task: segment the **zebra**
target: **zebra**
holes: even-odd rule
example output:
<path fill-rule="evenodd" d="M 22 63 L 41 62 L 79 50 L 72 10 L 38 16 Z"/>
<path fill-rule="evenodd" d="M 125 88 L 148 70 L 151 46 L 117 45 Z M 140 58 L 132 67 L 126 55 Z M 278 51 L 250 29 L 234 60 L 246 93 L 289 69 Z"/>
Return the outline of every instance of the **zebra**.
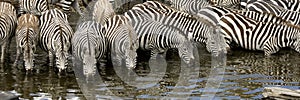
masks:
<path fill-rule="evenodd" d="M 93 74 L 95 73 L 96 68 L 96 64 L 99 59 L 104 55 L 106 51 L 107 43 L 104 35 L 105 31 L 102 25 L 99 23 L 95 21 L 84 21 L 86 22 L 79 23 L 79 24 L 76 29 L 76 31 L 73 36 L 71 41 L 72 47 L 72 51 L 75 57 L 81 61 L 83 62 L 84 75 Z"/>
<path fill-rule="evenodd" d="M 134 10 L 130 10 L 125 13 L 126 17 L 130 19 L 133 25 L 138 37 L 139 41 L 139 47 L 143 50 L 151 50 L 151 58 L 149 59 L 155 59 L 158 53 L 164 53 L 165 56 L 166 50 L 167 50 L 171 48 L 177 48 L 179 52 L 179 56 L 182 58 L 185 63 L 190 64 L 191 60 L 195 59 L 194 58 L 193 53 L 193 45 L 187 35 L 186 35 L 180 30 L 175 27 L 164 25 L 159 22 L 152 19 L 147 16 L 144 15 L 138 11 Z"/>
<path fill-rule="evenodd" d="M 211 5 L 215 6 L 230 7 L 235 6 L 240 4 L 241 0 L 209 0 Z"/>
<path fill-rule="evenodd" d="M 264 22 L 281 23 L 291 23 L 291 22 L 283 18 L 271 13 L 263 12 L 250 11 L 229 9 L 224 7 L 216 6 L 209 6 L 204 8 L 199 11 L 198 16 L 208 20 L 210 22 L 214 24 L 212 25 L 217 25 L 219 22 L 220 18 L 224 15 L 228 13 L 238 13 L 243 15 L 249 18 L 253 19 L 257 21 Z"/>
<path fill-rule="evenodd" d="M 19 0 L 19 6 L 20 8 L 18 10 L 18 15 L 20 16 L 22 14 L 28 13 L 36 15 L 41 15 L 41 13 L 49 9 L 48 4 L 46 0 Z"/>
<path fill-rule="evenodd" d="M 176 8 L 178 10 L 186 12 L 193 15 L 196 15 L 200 9 L 204 8 L 202 7 L 210 6 L 210 2 L 206 0 L 169 0 L 171 4 L 171 7 Z"/>
<path fill-rule="evenodd" d="M 252 50 L 262 50 L 266 56 L 268 56 L 279 51 L 281 49 L 279 48 L 289 47 L 293 49 L 295 49 L 295 51 L 300 52 L 300 39 L 299 37 L 300 27 L 290 24 L 277 24 L 265 22 L 259 22 L 248 18 L 240 14 L 228 13 L 223 16 L 222 16 L 218 25 L 220 26 L 221 30 L 220 30 L 222 35 L 223 35 L 226 42 L 226 47 L 228 50 L 231 48 L 231 44 L 236 44 L 241 47 L 245 49 Z"/>
<path fill-rule="evenodd" d="M 131 69 L 135 68 L 136 64 L 136 59 L 137 55 L 136 50 L 137 50 L 139 46 L 139 42 L 136 34 L 131 22 L 126 16 L 120 15 L 116 15 L 108 19 L 105 25 L 105 29 L 106 31 L 105 36 L 108 41 L 108 47 L 110 51 L 111 55 L 111 59 L 115 59 L 112 61 L 117 61 L 117 65 L 120 66 L 122 63 L 122 59 L 124 59 L 127 68 Z"/>
<path fill-rule="evenodd" d="M 41 46 L 42 49 L 48 52 L 49 56 L 50 64 L 48 65 L 53 66 L 53 55 L 55 55 L 56 61 L 56 65 L 60 71 L 64 70 L 66 68 L 68 55 L 68 51 L 71 45 L 70 46 L 71 39 L 74 33 L 71 27 L 68 22 L 67 17 L 67 15 L 60 10 L 56 8 L 45 11 L 40 17 L 41 24 L 40 27 L 39 42 Z"/>
<path fill-rule="evenodd" d="M 112 6 L 109 2 L 108 0 L 99 0 L 93 5 L 92 6 L 93 10 L 92 11 L 92 19 L 98 22 L 103 25 L 105 24 L 105 23 L 108 19 L 109 18 L 115 15 L 116 15 Z"/>
<path fill-rule="evenodd" d="M 18 19 L 18 25 L 16 31 L 16 37 L 17 51 L 15 63 L 16 64 L 22 51 L 23 55 L 23 59 L 25 62 L 25 68 L 27 71 L 32 69 L 34 65 L 34 53 L 36 49 L 38 33 L 39 31 L 39 21 L 38 17 L 32 14 L 23 14 L 25 15 L 21 15 Z"/>
<path fill-rule="evenodd" d="M 6 50 L 7 46 L 9 49 L 9 44 L 11 41 L 11 39 L 14 34 L 16 26 L 17 20 L 16 10 L 15 10 L 14 6 L 9 3 L 5 2 L 0 2 L 0 31 L 1 39 L 0 37 L 1 53 L 1 63 L 3 64 L 4 62 Z"/>
<path fill-rule="evenodd" d="M 207 21 L 204 19 L 195 17 L 189 14 L 179 11 L 166 12 L 162 10 L 156 8 L 152 6 L 148 6 L 143 4 L 138 4 L 134 6 L 133 7 L 131 10 L 135 10 L 138 12 L 139 12 L 145 16 L 154 20 L 155 21 L 160 22 L 161 24 L 176 28 L 185 33 L 189 38 L 189 40 L 192 40 L 199 43 L 205 43 L 211 32 L 211 30 L 212 24 Z M 135 19 L 133 20 L 137 20 L 139 19 Z"/>
<path fill-rule="evenodd" d="M 258 1 L 262 1 L 267 3 L 270 4 L 281 7 L 288 10 L 300 12 L 300 6 L 299 8 L 300 2 L 299 0 L 241 0 L 240 2 L 241 8 L 244 8 L 245 9 L 248 4 Z"/>
<path fill-rule="evenodd" d="M 80 8 L 79 1 L 79 0 L 20 0 L 16 0 L 20 3 L 19 4 L 20 9 L 18 9 L 18 15 L 20 15 L 26 13 L 31 13 L 37 15 L 41 15 L 41 13 L 51 8 L 56 7 L 54 8 L 59 8 L 64 11 L 64 12 L 69 14 L 69 11 L 70 13 L 72 7 L 74 8 L 76 12 L 77 12 L 81 15 L 83 15 L 83 13 Z M 96 0 L 80 0 L 81 2 L 82 2 L 84 8 L 86 8 L 90 2 L 94 1 Z"/>
<path fill-rule="evenodd" d="M 295 25 L 300 25 L 300 21 L 299 16 L 300 16 L 300 12 L 287 10 L 281 7 L 270 4 L 267 2 L 261 1 L 258 1 L 251 3 L 246 6 L 246 9 L 249 10 L 253 11 L 262 12 L 274 13 L 276 16 L 281 17 L 286 20 Z"/>

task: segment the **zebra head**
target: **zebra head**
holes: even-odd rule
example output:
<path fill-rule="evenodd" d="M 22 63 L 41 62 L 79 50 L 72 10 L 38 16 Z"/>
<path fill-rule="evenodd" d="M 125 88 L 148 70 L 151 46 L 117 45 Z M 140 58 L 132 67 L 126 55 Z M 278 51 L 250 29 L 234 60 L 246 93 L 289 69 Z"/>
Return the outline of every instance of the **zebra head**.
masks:
<path fill-rule="evenodd" d="M 34 53 L 36 49 L 35 45 L 36 45 L 35 41 L 33 40 L 28 42 L 31 42 L 26 44 L 28 45 L 24 47 L 24 51 L 23 55 L 24 53 L 24 58 L 23 58 L 25 62 L 25 69 L 27 70 L 31 70 L 33 68 L 34 64 Z"/>
<path fill-rule="evenodd" d="M 178 48 L 179 55 L 184 62 L 188 64 L 190 64 L 193 59 L 194 61 L 194 57 L 193 52 L 194 47 L 192 43 L 189 41 L 187 40 L 185 41 L 181 44 L 180 45 Z"/>
<path fill-rule="evenodd" d="M 136 40 L 129 42 L 125 43 L 125 49 L 126 47 L 125 55 L 126 59 L 125 57 L 125 63 L 127 68 L 131 69 L 135 68 L 136 64 L 136 59 L 137 55 L 136 50 L 137 50 L 139 46 L 138 44 L 138 40 Z"/>
<path fill-rule="evenodd" d="M 297 35 L 296 40 L 297 41 L 294 41 L 293 45 L 290 47 L 293 49 L 299 53 L 300 53 L 300 35 Z M 299 33 L 298 32 L 298 34 L 299 34 Z"/>
<path fill-rule="evenodd" d="M 84 48 L 83 46 L 83 51 L 82 58 L 83 56 L 82 60 L 83 64 L 83 69 L 84 75 L 87 75 L 94 74 L 96 70 L 95 71 L 97 60 L 96 62 L 95 50 L 95 46 L 91 45 L 90 44 L 90 48 L 89 46 L 88 48 L 86 44 Z"/>
<path fill-rule="evenodd" d="M 57 43 L 54 44 L 56 49 L 55 49 L 54 53 L 55 51 L 56 64 L 57 68 L 58 66 L 59 72 L 66 69 L 66 68 L 68 64 L 67 62 L 68 54 L 69 47 L 68 44 L 62 45 L 61 45 L 62 43 L 55 42 Z"/>

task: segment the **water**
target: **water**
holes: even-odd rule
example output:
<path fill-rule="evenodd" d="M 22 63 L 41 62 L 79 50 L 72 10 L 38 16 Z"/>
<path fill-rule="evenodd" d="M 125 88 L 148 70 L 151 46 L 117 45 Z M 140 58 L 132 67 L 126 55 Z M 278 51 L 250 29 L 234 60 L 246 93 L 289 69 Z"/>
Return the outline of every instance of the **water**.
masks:
<path fill-rule="evenodd" d="M 218 88 L 207 88 L 207 83 L 211 73 L 217 71 L 211 65 L 211 55 L 201 46 L 198 48 L 199 52 L 199 60 L 196 66 L 184 66 L 181 62 L 175 49 L 168 52 L 166 60 L 165 69 L 151 69 L 152 67 L 148 65 L 147 57 L 143 53 L 139 52 L 139 55 L 137 67 L 134 71 L 134 73 L 122 68 L 121 69 L 113 68 L 111 65 L 107 64 L 98 68 L 98 74 L 92 78 L 87 79 L 77 75 L 71 67 L 65 75 L 58 75 L 53 68 L 47 65 L 47 53 L 40 50 L 39 49 L 36 58 L 36 71 L 31 74 L 26 74 L 21 65 L 17 67 L 12 67 L 12 63 L 15 58 L 15 43 L 12 43 L 10 51 L 9 61 L 0 69 L 0 91 L 10 92 L 20 96 L 20 99 L 65 99 L 69 100 L 96 99 L 106 99 L 111 98 L 118 99 L 122 98 L 129 99 L 157 99 L 161 98 L 168 99 L 198 99 L 212 95 L 214 95 L 214 99 L 255 99 L 262 98 L 261 94 L 264 87 L 275 86 L 293 89 L 300 89 L 300 67 L 298 66 L 300 63 L 300 59 L 299 54 L 292 50 L 288 49 L 282 50 L 278 53 L 269 57 L 265 57 L 262 52 L 257 52 L 241 50 L 234 50 L 231 55 L 227 55 L 226 66 L 216 74 L 222 76 L 220 83 Z M 71 23 L 74 27 L 77 19 L 71 18 Z M 137 75 L 133 78 L 129 78 L 121 75 Z M 122 70 L 119 72 L 124 72 L 123 74 L 117 73 L 117 70 Z M 156 70 L 156 74 L 152 74 L 151 72 Z"/>

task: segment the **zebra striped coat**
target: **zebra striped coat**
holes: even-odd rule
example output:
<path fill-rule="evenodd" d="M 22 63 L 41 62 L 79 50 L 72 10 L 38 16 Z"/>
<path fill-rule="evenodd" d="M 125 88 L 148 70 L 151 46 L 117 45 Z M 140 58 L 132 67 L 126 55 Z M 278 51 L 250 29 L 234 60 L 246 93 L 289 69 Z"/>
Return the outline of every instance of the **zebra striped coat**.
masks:
<path fill-rule="evenodd" d="M 221 28 L 221 32 L 223 35 L 225 39 L 226 43 L 226 48 L 230 48 L 231 44 L 236 44 L 241 47 L 250 50 L 260 50 L 264 51 L 265 55 L 269 55 L 278 52 L 281 48 L 286 47 L 290 47 L 298 52 L 300 52 L 300 27 L 289 24 L 278 24 L 268 23 L 258 22 L 254 20 L 248 18 L 239 14 L 229 13 L 220 18 L 220 22 L 219 24 Z"/>
<path fill-rule="evenodd" d="M 221 17 L 227 13 L 238 13 L 243 15 L 249 18 L 256 20 L 256 21 L 265 22 L 279 23 L 290 22 L 280 17 L 279 17 L 276 15 L 271 13 L 263 12 L 249 11 L 239 10 L 235 10 L 222 7 L 218 6 L 209 6 L 204 8 L 199 11 L 198 16 L 208 20 L 210 22 L 216 25 L 218 24 Z"/>
<path fill-rule="evenodd" d="M 72 51 L 75 57 L 83 63 L 84 75 L 93 74 L 95 74 L 96 68 L 96 64 L 99 59 L 104 55 L 106 51 L 107 43 L 103 33 L 104 32 L 106 32 L 102 30 L 105 28 L 98 23 L 94 21 L 84 21 L 86 22 L 79 23 L 79 25 L 77 27 L 71 42 L 72 44 Z"/>
<path fill-rule="evenodd" d="M 300 8 L 299 4 L 300 6 L 300 1 L 298 0 L 241 0 L 240 2 L 241 8 L 244 8 L 245 9 L 247 5 L 257 1 L 262 1 L 267 3 L 270 4 L 280 7 L 281 7 L 288 10 L 300 12 Z"/>
<path fill-rule="evenodd" d="M 249 3 L 246 7 L 246 9 L 253 11 L 262 12 L 274 13 L 276 16 L 281 17 L 286 20 L 295 25 L 300 25 L 300 12 L 295 11 L 291 11 L 278 6 L 273 5 L 268 3 L 269 2 L 259 1 L 255 1 L 257 2 Z"/>
<path fill-rule="evenodd" d="M 108 0 L 99 0 L 94 4 L 93 8 L 92 17 L 92 19 L 98 22 L 103 25 L 105 24 L 105 23 L 108 19 L 109 18 L 115 15 L 115 13 L 113 8 L 111 4 Z"/>
<path fill-rule="evenodd" d="M 49 55 L 50 62 L 50 66 L 53 66 L 53 55 L 55 55 L 56 61 L 56 65 L 59 69 L 59 71 L 63 70 L 66 68 L 68 55 L 68 51 L 71 45 L 70 46 L 71 39 L 74 33 L 71 27 L 68 22 L 67 17 L 67 15 L 60 10 L 55 8 L 56 9 L 51 9 L 42 14 L 40 18 L 41 24 L 40 29 L 40 33 L 39 38 L 40 44 L 43 50 L 47 51 Z"/>
<path fill-rule="evenodd" d="M 122 58 L 123 60 L 124 58 L 126 67 L 132 69 L 130 68 L 135 68 L 136 64 L 136 56 L 137 58 L 136 50 L 138 49 L 139 45 L 137 35 L 132 25 L 131 21 L 126 17 L 122 15 L 116 15 L 110 18 L 109 18 L 105 25 L 105 29 L 106 31 L 105 36 L 108 41 L 108 46 L 110 50 L 112 60 L 113 58 L 114 60 L 112 61 L 117 61 L 117 65 L 120 66 L 122 63 Z"/>
<path fill-rule="evenodd" d="M 6 51 L 6 47 L 9 47 L 9 44 L 13 35 L 15 31 L 17 21 L 17 17 L 15 8 L 10 3 L 4 2 L 0 2 L 0 37 L 1 53 L 1 63 L 4 63 L 4 60 Z"/>
<path fill-rule="evenodd" d="M 19 5 L 20 9 L 19 7 L 18 12 L 19 15 L 22 14 L 28 13 L 36 15 L 41 15 L 41 13 L 49 9 L 48 6 L 48 4 L 46 0 L 19 0 Z"/>
<path fill-rule="evenodd" d="M 171 7 L 173 7 L 180 11 L 183 11 L 193 15 L 197 15 L 198 11 L 204 7 L 209 6 L 210 6 L 210 2 L 205 0 L 170 0 L 171 4 Z"/>
<path fill-rule="evenodd" d="M 125 16 L 129 18 L 133 24 L 134 28 L 137 33 L 139 41 L 140 48 L 144 50 L 151 50 L 152 54 L 151 58 L 155 57 L 159 53 L 163 53 L 167 50 L 171 48 L 177 48 L 179 52 L 179 56 L 186 62 L 184 63 L 190 63 L 190 61 L 194 59 L 193 52 L 193 46 L 192 44 L 186 35 L 181 31 L 175 27 L 164 25 L 162 23 L 152 19 L 135 10 L 130 10 L 125 13 Z"/>
<path fill-rule="evenodd" d="M 182 12 L 178 11 L 166 12 L 160 9 L 155 8 L 155 7 L 142 4 L 138 4 L 133 7 L 132 10 L 135 10 L 139 12 L 143 15 L 148 17 L 155 21 L 159 22 L 164 25 L 176 28 L 183 32 L 191 40 L 193 40 L 200 43 L 205 43 L 211 32 L 211 30 L 212 24 L 208 22 L 204 19 L 198 18 L 200 19 L 198 19 L 194 17 L 189 14 Z"/>
<path fill-rule="evenodd" d="M 39 31 L 39 19 L 35 15 L 29 14 L 24 14 L 18 18 L 18 24 L 16 34 L 17 53 L 16 58 L 15 65 L 19 59 L 21 52 L 23 53 L 23 59 L 25 62 L 25 69 L 28 70 L 32 70 L 32 69 L 34 65 L 33 60 L 34 62 L 34 54 L 36 49 L 38 33 Z"/>

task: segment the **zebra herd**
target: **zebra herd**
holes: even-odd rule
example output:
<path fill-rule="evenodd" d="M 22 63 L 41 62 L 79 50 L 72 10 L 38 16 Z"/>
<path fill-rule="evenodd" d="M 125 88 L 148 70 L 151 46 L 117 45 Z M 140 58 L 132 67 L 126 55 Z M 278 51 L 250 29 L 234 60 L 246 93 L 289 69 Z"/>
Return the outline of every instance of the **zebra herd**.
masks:
<path fill-rule="evenodd" d="M 146 50 L 151 50 L 151 59 L 155 59 L 157 55 L 162 54 L 164 55 L 168 49 L 174 48 L 178 49 L 179 55 L 184 63 L 191 64 L 194 59 L 194 49 L 198 43 L 206 45 L 208 52 L 214 52 L 211 46 L 212 34 L 220 34 L 223 38 L 225 42 L 224 47 L 229 50 L 235 47 L 239 47 L 250 50 L 263 50 L 265 55 L 270 55 L 279 51 L 280 48 L 289 47 L 300 53 L 300 34 L 298 5 L 299 1 L 295 0 L 197 0 L 170 0 L 170 5 L 157 1 L 147 1 L 143 3 L 134 5 L 131 9 L 122 14 L 116 14 L 111 4 L 106 0 L 86 0 L 94 4 L 85 5 L 88 9 L 79 12 L 82 20 L 77 23 L 76 30 L 72 29 L 68 21 L 70 15 L 66 13 L 69 9 L 52 8 L 50 9 L 48 5 L 54 2 L 70 2 L 59 6 L 64 7 L 75 7 L 77 0 L 20 0 L 20 11 L 23 13 L 17 13 L 16 9 L 9 3 L 5 2 L 0 2 L 0 16 L 1 46 L 1 61 L 3 64 L 5 49 L 13 36 L 16 36 L 17 49 L 16 64 L 22 52 L 26 70 L 32 70 L 34 65 L 34 58 L 36 46 L 40 46 L 49 56 L 50 66 L 56 66 L 61 71 L 65 70 L 72 53 L 72 57 L 83 63 L 84 74 L 90 74 L 95 72 L 96 65 L 107 53 L 112 60 L 118 66 L 124 65 L 129 68 L 135 68 L 136 65 L 137 49 Z M 238 4 L 237 8 L 230 7 Z"/>

